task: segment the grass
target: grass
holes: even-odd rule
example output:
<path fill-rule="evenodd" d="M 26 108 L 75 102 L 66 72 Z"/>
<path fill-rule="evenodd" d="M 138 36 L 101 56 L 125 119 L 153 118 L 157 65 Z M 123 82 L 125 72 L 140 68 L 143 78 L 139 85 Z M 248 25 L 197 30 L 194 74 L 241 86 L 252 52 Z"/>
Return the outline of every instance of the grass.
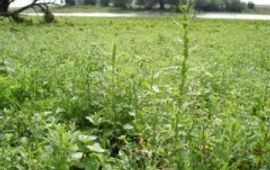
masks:
<path fill-rule="evenodd" d="M 188 29 L 190 49 L 183 54 L 186 39 L 182 27 L 183 21 L 177 17 L 151 17 L 147 18 L 111 19 L 101 18 L 59 18 L 56 24 L 45 25 L 38 19 L 19 24 L 4 19 L 0 20 L 0 170 L 31 169 L 35 170 L 56 169 L 62 170 L 69 169 L 184 169 L 206 170 L 213 169 L 233 170 L 270 169 L 270 159 L 269 78 L 270 65 L 269 58 L 270 32 L 270 22 L 258 21 L 192 20 Z M 188 51 L 188 58 L 184 91 L 180 105 L 178 99 L 182 76 L 180 65 Z M 178 134 L 175 134 L 175 116 L 179 113 L 177 128 Z M 177 141 L 177 150 L 173 141 Z"/>

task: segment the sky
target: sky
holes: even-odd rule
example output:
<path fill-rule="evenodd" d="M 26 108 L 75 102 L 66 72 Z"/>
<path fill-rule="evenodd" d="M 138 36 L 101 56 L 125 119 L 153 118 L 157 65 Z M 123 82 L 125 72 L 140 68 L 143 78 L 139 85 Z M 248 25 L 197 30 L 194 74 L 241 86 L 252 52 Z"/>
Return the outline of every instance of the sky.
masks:
<path fill-rule="evenodd" d="M 258 5 L 270 5 L 270 0 L 241 0 L 244 2 L 253 2 Z"/>
<path fill-rule="evenodd" d="M 32 1 L 30 0 L 17 0 L 10 6 L 12 7 L 16 7 L 26 5 L 30 3 Z M 270 5 L 270 0 L 241 0 L 244 2 L 251 2 L 249 1 L 253 2 L 258 5 Z M 42 1 L 54 1 L 58 3 L 62 0 L 39 0 Z"/>
<path fill-rule="evenodd" d="M 32 2 L 32 0 L 14 0 L 16 1 L 12 3 L 11 6 L 12 7 L 18 7 L 26 5 Z M 59 4 L 61 1 L 64 1 L 62 0 L 38 0 L 41 2 L 54 2 Z"/>

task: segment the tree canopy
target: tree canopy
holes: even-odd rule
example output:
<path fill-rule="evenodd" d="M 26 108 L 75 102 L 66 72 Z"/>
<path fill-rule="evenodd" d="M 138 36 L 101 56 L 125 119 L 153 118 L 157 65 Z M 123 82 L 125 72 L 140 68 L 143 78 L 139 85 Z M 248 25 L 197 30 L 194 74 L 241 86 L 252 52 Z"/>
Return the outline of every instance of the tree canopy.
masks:
<path fill-rule="evenodd" d="M 111 5 L 118 8 L 132 8 L 132 5 L 135 5 L 137 7 L 149 10 L 154 8 L 158 8 L 162 10 L 166 9 L 167 8 L 171 8 L 178 9 L 178 6 L 182 4 L 189 3 L 193 4 L 195 9 L 199 11 L 222 11 L 241 12 L 246 4 L 243 3 L 239 0 L 84 0 L 79 2 L 82 4 L 89 5 L 93 5 L 98 4 L 99 1 L 102 6 L 107 6 Z M 76 0 L 66 0 L 66 4 L 69 5 L 77 5 Z"/>

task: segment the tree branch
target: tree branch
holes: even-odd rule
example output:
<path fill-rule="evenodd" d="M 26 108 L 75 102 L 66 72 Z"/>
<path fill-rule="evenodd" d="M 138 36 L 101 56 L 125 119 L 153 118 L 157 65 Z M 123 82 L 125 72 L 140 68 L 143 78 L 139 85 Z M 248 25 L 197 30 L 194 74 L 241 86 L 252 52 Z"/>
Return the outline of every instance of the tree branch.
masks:
<path fill-rule="evenodd" d="M 44 17 L 45 21 L 48 22 L 52 22 L 54 21 L 54 17 L 52 13 L 51 13 L 49 9 L 49 5 L 53 5 L 58 6 L 58 4 L 54 2 L 38 2 L 38 0 L 31 0 L 33 1 L 29 4 L 14 11 L 9 11 L 8 8 L 10 4 L 11 3 L 15 1 L 16 0 L 4 0 L 0 1 L 0 16 L 8 17 L 12 17 L 14 20 L 18 21 L 22 21 L 22 18 L 19 17 L 19 14 L 28 9 L 31 8 L 35 9 L 35 7 L 36 7 L 40 8 L 41 12 L 42 12 L 45 14 Z"/>

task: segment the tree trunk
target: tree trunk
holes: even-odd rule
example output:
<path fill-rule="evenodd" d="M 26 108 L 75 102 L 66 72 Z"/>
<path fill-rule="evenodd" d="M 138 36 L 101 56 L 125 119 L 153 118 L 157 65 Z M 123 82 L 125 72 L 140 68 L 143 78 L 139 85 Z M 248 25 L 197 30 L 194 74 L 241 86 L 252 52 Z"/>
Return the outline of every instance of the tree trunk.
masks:
<path fill-rule="evenodd" d="M 0 0 L 0 14 L 6 14 L 8 12 L 8 8 L 10 3 L 9 0 Z"/>
<path fill-rule="evenodd" d="M 165 9 L 164 6 L 164 0 L 159 0 L 159 8 L 160 10 L 164 10 Z"/>

